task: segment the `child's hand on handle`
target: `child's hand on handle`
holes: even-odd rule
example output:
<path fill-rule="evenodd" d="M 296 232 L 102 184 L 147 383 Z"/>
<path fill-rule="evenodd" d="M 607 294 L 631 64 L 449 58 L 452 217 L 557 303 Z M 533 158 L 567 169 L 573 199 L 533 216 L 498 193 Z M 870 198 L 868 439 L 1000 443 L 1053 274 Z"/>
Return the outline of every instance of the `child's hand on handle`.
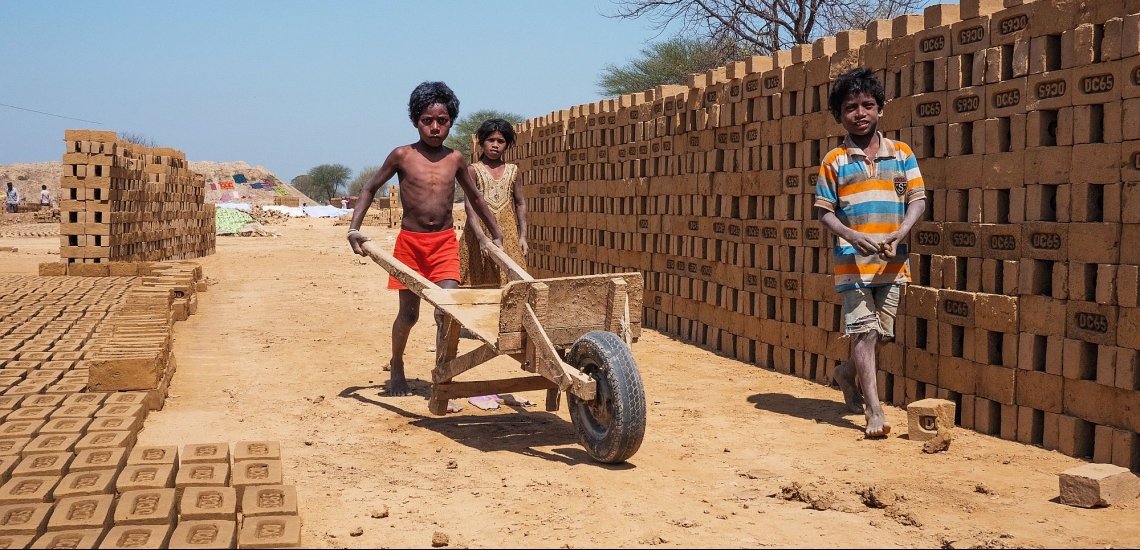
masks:
<path fill-rule="evenodd" d="M 363 243 L 371 241 L 371 239 L 358 231 L 359 230 L 350 230 L 348 234 L 348 240 L 353 252 L 354 253 L 361 256 L 367 256 L 367 254 L 362 247 Z"/>

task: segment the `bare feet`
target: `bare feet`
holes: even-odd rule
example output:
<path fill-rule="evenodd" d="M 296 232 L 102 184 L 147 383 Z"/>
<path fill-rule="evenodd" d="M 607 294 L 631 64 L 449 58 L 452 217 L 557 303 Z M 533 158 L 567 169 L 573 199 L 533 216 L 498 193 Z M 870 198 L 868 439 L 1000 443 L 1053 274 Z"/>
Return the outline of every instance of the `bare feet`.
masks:
<path fill-rule="evenodd" d="M 403 364 L 396 365 L 394 360 L 390 364 L 390 378 L 388 390 L 388 396 L 397 397 L 413 395 L 405 378 Z"/>
<path fill-rule="evenodd" d="M 866 413 L 867 425 L 865 432 L 865 437 L 870 438 L 884 437 L 891 432 L 891 425 L 885 419 L 881 407 L 873 407 L 874 410 L 868 409 Z"/>
<path fill-rule="evenodd" d="M 835 371 L 835 377 L 838 384 L 843 393 L 845 402 L 849 410 L 853 413 L 864 413 L 863 398 L 862 392 L 856 382 L 855 370 L 847 361 L 836 367 Z"/>
<path fill-rule="evenodd" d="M 453 400 L 448 400 L 446 412 L 449 413 L 457 413 L 462 411 L 463 407 L 461 406 Z"/>

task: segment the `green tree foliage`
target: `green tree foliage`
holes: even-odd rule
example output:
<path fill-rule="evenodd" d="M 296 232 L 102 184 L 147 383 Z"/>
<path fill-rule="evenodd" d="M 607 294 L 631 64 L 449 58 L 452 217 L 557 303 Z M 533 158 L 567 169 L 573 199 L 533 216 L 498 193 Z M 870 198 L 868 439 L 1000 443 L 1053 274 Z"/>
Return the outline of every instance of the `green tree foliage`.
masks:
<path fill-rule="evenodd" d="M 641 50 L 639 57 L 629 60 L 624 65 L 609 64 L 603 70 L 597 81 L 599 92 L 604 95 L 614 96 L 640 92 L 661 85 L 685 85 L 689 75 L 706 71 L 746 57 L 754 53 L 752 49 L 730 41 L 723 45 L 711 40 L 686 37 L 676 37 L 671 39 L 651 44 Z"/>
<path fill-rule="evenodd" d="M 304 194 L 317 201 L 327 202 L 333 197 L 346 190 L 345 186 L 352 174 L 352 170 L 346 166 L 339 164 L 324 164 L 312 168 L 308 173 L 297 177 L 292 180 L 291 184 Z"/>
<path fill-rule="evenodd" d="M 348 187 L 348 195 L 355 197 L 359 195 L 364 186 L 379 170 L 381 166 L 375 165 L 363 167 Z M 382 189 L 377 192 L 376 196 L 386 196 L 387 182 Z"/>
<path fill-rule="evenodd" d="M 476 133 L 481 124 L 488 119 L 500 118 L 517 125 L 525 120 L 523 116 L 515 113 L 490 109 L 482 109 L 460 117 L 452 127 L 445 144 L 448 147 L 462 152 L 465 158 L 469 158 L 471 151 L 470 136 Z"/>

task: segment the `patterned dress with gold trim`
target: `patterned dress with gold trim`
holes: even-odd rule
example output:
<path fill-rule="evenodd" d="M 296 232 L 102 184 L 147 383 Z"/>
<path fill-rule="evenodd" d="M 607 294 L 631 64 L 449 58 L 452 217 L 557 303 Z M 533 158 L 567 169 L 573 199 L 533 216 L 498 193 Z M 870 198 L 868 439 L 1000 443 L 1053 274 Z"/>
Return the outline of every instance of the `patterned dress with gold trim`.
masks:
<path fill-rule="evenodd" d="M 480 161 L 472 165 L 476 176 L 476 185 L 500 227 L 503 235 L 504 251 L 519 265 L 525 268 L 526 264 L 519 243 L 517 216 L 514 204 L 514 186 L 517 175 L 517 165 L 506 163 L 502 176 L 496 180 L 485 165 Z M 464 230 L 460 248 L 460 258 L 462 281 L 462 286 L 471 287 L 501 287 L 509 281 L 492 260 L 484 257 L 479 250 L 479 244 L 473 231 Z M 476 219 L 465 223 L 479 223 L 485 234 L 490 238 L 490 233 L 480 220 Z"/>

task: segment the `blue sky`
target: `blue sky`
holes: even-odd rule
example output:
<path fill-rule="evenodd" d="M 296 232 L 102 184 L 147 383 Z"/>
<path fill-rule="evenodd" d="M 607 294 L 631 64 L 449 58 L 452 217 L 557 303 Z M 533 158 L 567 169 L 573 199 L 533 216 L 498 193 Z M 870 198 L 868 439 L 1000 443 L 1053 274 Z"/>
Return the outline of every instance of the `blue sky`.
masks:
<path fill-rule="evenodd" d="M 190 160 L 241 161 L 264 166 L 287 180 L 321 163 L 342 163 L 355 170 L 380 162 L 393 147 L 416 139 L 405 110 L 409 93 L 422 80 L 445 80 L 461 99 L 461 113 L 486 108 L 514 111 L 528 117 L 600 99 L 594 81 L 605 64 L 627 61 L 658 34 L 644 21 L 618 21 L 602 16 L 614 8 L 608 0 L 467 2 L 311 1 L 63 1 L 4 0 L 0 10 L 0 103 L 100 122 L 96 125 L 0 107 L 0 164 L 61 160 L 65 128 L 91 128 L 140 133 L 162 145 L 184 150 Z"/>

